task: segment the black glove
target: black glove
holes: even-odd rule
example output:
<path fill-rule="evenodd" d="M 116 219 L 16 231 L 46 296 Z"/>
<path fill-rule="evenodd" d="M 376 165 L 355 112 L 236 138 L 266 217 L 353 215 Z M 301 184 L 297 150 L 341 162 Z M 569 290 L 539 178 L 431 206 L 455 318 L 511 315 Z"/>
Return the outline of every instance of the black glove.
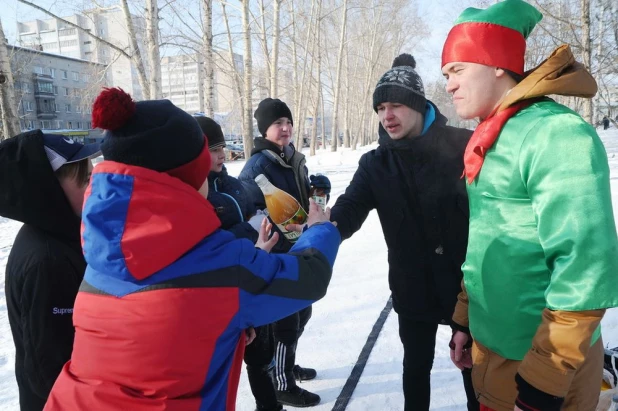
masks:
<path fill-rule="evenodd" d="M 324 175 L 319 175 L 321 174 L 317 175 L 310 175 L 309 180 L 310 178 L 310 185 L 316 188 L 323 190 L 324 194 L 325 194 L 329 195 L 331 190 L 331 185 L 330 180 Z"/>

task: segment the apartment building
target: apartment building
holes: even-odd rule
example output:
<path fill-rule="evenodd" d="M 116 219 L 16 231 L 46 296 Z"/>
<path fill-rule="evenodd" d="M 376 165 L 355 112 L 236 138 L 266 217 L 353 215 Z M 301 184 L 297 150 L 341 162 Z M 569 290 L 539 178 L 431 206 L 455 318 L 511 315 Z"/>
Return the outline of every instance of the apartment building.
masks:
<path fill-rule="evenodd" d="M 103 64 L 110 65 L 107 75 L 108 83 L 114 86 L 122 88 L 138 100 L 142 100 L 142 93 L 139 85 L 137 73 L 130 60 L 108 46 L 96 41 L 86 33 L 54 18 L 35 20 L 17 23 L 18 41 L 20 46 L 34 49 L 45 52 Z M 75 24 L 123 49 L 128 49 L 131 40 L 127 30 L 123 12 L 119 6 L 107 8 L 97 8 L 62 18 Z M 132 16 L 138 43 L 142 48 L 142 36 L 145 31 L 145 20 L 138 16 Z"/>
<path fill-rule="evenodd" d="M 8 46 L 12 70 L 14 75 L 16 104 L 22 130 L 41 129 L 52 131 L 62 130 L 76 136 L 96 136 L 100 132 L 92 130 L 91 119 L 91 108 L 94 99 L 102 87 L 107 85 L 105 65 L 78 59 L 15 46 Z"/>

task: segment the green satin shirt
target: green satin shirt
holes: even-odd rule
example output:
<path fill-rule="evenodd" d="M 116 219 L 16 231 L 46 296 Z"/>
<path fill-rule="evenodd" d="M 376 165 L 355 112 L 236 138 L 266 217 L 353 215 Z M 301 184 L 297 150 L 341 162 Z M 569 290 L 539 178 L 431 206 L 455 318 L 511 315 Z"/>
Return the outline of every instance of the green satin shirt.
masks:
<path fill-rule="evenodd" d="M 494 145 L 487 153 L 479 176 L 468 188 L 470 207 L 470 232 L 466 260 L 463 266 L 464 279 L 469 298 L 470 329 L 473 337 L 496 353 L 508 359 L 521 360 L 529 349 L 541 319 L 542 309 L 577 311 L 598 309 L 618 306 L 618 245 L 610 192 L 608 160 L 604 147 L 594 129 L 578 115 L 566 107 L 548 99 L 527 107 L 509 119 Z M 592 343 L 597 340 L 601 331 L 597 328 Z"/>

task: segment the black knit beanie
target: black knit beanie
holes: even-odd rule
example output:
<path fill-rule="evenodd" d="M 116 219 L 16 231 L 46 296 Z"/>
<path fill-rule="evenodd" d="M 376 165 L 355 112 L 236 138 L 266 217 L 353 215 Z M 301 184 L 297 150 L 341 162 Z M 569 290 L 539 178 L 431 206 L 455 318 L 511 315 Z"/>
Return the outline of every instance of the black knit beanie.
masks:
<path fill-rule="evenodd" d="M 209 149 L 214 149 L 226 146 L 224 135 L 220 126 L 216 121 L 211 118 L 203 116 L 196 116 L 194 117 L 208 140 L 209 145 Z"/>
<path fill-rule="evenodd" d="M 192 116 L 176 106 L 168 100 L 155 100 L 134 102 L 129 94 L 118 88 L 106 88 L 99 95 L 93 105 L 92 121 L 93 127 L 106 130 L 101 148 L 104 159 L 126 164 L 142 167 L 169 174 L 198 189 L 206 179 L 210 169 L 210 155 L 208 151 L 207 141 L 200 127 Z"/>
<path fill-rule="evenodd" d="M 404 53 L 395 58 L 392 65 L 392 68 L 383 75 L 377 84 L 373 96 L 373 107 L 376 112 L 379 104 L 387 102 L 403 104 L 420 113 L 425 113 L 426 101 L 422 79 L 415 70 L 416 64 L 414 57 L 409 54 Z"/>
<path fill-rule="evenodd" d="M 266 137 L 266 131 L 274 122 L 280 118 L 285 117 L 289 119 L 293 126 L 293 120 L 291 111 L 285 103 L 278 99 L 266 98 L 260 102 L 254 114 L 254 117 L 257 121 L 258 129 L 262 136 Z"/>

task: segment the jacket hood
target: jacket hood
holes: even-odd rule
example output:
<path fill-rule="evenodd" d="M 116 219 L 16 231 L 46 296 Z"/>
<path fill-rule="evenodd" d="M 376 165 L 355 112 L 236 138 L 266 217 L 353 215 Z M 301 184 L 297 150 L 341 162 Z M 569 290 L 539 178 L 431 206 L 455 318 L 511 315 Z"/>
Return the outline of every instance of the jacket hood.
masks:
<path fill-rule="evenodd" d="M 297 151 L 296 151 L 294 146 L 291 142 L 288 146 L 284 146 L 282 150 L 279 146 L 263 137 L 259 137 L 254 139 L 254 147 L 251 152 L 251 156 L 262 151 L 267 150 L 274 152 L 278 156 L 287 161 L 291 159 Z"/>
<path fill-rule="evenodd" d="M 438 126 L 442 126 L 446 125 L 447 121 L 446 117 L 441 114 L 436 106 L 429 100 L 427 101 L 426 110 L 424 116 L 424 124 L 423 129 L 420 135 L 413 138 L 406 138 L 398 140 L 392 140 L 380 122 L 378 131 L 379 137 L 378 142 L 381 147 L 392 149 L 400 149 L 413 148 L 419 141 L 424 139 L 428 132 L 434 125 Z"/>
<path fill-rule="evenodd" d="M 554 94 L 558 95 L 591 98 L 597 93 L 597 84 L 593 77 L 586 69 L 583 64 L 576 61 L 569 46 L 561 45 L 548 58 L 535 68 L 529 71 L 521 82 L 511 90 L 499 107 L 498 112 L 519 101 L 547 96 Z"/>
<path fill-rule="evenodd" d="M 182 181 L 167 174 L 144 168 L 104 160 L 95 168 L 86 196 L 82 218 L 82 240 L 85 257 L 89 266 L 97 271 L 124 281 L 142 280 L 171 264 L 216 230 L 221 224 L 211 204 L 195 189 Z"/>
<path fill-rule="evenodd" d="M 73 211 L 68 200 L 53 171 L 44 149 L 43 134 L 40 130 L 34 130 L 19 135 L 4 141 L 0 145 L 0 216 L 20 221 L 57 236 L 70 240 L 79 241 L 80 218 Z"/>

